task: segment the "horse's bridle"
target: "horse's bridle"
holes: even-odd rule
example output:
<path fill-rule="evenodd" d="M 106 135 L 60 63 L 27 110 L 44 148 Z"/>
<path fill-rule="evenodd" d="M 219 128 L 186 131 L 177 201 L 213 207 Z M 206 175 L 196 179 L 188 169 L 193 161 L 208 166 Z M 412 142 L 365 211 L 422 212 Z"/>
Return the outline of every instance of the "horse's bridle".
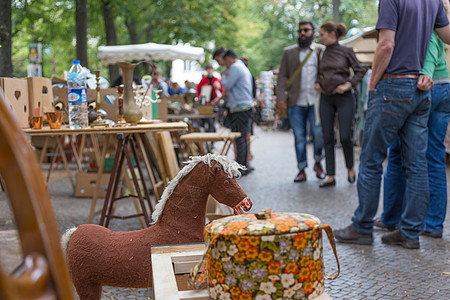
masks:
<path fill-rule="evenodd" d="M 250 210 L 252 206 L 252 203 L 249 197 L 247 196 L 242 200 L 235 206 L 233 207 L 234 213 L 234 214 L 238 215 Z"/>

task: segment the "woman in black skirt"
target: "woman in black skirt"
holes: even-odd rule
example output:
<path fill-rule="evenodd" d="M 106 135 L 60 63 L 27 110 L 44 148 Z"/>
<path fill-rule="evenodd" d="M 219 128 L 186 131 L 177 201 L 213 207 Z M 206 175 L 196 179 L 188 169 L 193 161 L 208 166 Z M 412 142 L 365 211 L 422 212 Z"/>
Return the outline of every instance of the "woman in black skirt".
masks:
<path fill-rule="evenodd" d="M 354 168 L 354 159 L 352 135 L 352 125 L 354 110 L 354 99 L 352 94 L 352 90 L 356 85 L 360 83 L 364 75 L 364 71 L 352 48 L 345 46 L 339 44 L 338 40 L 346 34 L 346 27 L 342 24 L 337 24 L 330 21 L 323 24 L 320 28 L 319 32 L 320 36 L 319 39 L 326 48 L 320 57 L 318 75 L 316 89 L 321 92 L 320 101 L 320 116 L 323 133 L 327 173 L 327 177 L 320 185 L 321 188 L 335 185 L 335 151 L 334 122 L 336 113 L 338 114 L 340 139 L 345 157 L 346 166 L 348 170 L 348 181 L 354 184 L 356 177 Z M 350 69 L 354 70 L 351 76 Z"/>

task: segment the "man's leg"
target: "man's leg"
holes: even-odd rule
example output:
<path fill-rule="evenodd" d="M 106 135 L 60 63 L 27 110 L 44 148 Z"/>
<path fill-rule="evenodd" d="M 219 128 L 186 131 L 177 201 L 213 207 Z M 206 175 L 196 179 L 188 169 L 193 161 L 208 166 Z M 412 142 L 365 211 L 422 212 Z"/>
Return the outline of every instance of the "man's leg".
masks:
<path fill-rule="evenodd" d="M 429 133 L 428 138 L 428 146 L 426 155 L 428 166 L 429 181 L 430 199 L 429 206 L 423 227 L 426 235 L 432 234 L 436 238 L 442 236 L 443 228 L 443 223 L 445 219 L 447 207 L 447 186 L 446 173 L 445 150 L 444 141 L 450 116 L 450 97 L 449 92 L 450 84 L 436 84 L 432 90 L 432 100 L 430 114 L 428 122 Z"/>
<path fill-rule="evenodd" d="M 293 107 L 289 107 L 288 110 L 289 121 L 293 130 L 295 142 L 295 146 L 297 161 L 297 166 L 299 171 L 301 171 L 307 167 L 306 146 L 306 121 L 307 107 L 295 106 Z"/>
<path fill-rule="evenodd" d="M 207 123 L 208 126 L 207 131 L 208 132 L 216 132 L 215 123 L 215 119 L 213 118 L 208 118 L 206 123 Z"/>
<path fill-rule="evenodd" d="M 247 166 L 247 150 L 248 152 L 247 138 L 246 134 L 249 130 L 249 124 L 248 120 L 251 116 L 251 110 L 247 111 L 241 112 L 235 112 L 231 114 L 231 122 L 232 132 L 240 132 L 241 136 L 236 139 L 237 156 L 236 161 L 243 166 Z M 245 174 L 248 172 L 243 172 L 241 173 Z"/>
<path fill-rule="evenodd" d="M 316 163 L 320 163 L 323 157 L 323 149 L 324 145 L 322 129 L 321 125 L 316 123 L 315 113 L 315 109 L 313 105 L 308 108 L 308 115 L 307 115 L 311 130 L 311 134 L 313 138 L 314 154 L 314 159 Z"/>
<path fill-rule="evenodd" d="M 320 124 L 316 124 L 315 111 L 314 106 L 309 106 L 308 109 L 307 116 L 310 128 L 310 131 L 313 138 L 314 160 L 315 160 L 314 169 L 316 173 L 316 177 L 320 179 L 325 179 L 325 174 L 320 163 L 323 157 L 323 137 L 322 128 Z"/>
<path fill-rule="evenodd" d="M 255 112 L 252 108 L 251 115 L 251 116 L 248 121 L 249 123 L 249 130 L 246 135 L 247 137 L 247 163 L 248 171 L 250 172 L 254 171 L 254 167 L 250 165 L 250 161 L 253 160 L 253 155 L 251 151 L 251 137 L 253 134 L 253 128 L 254 122 Z"/>
<path fill-rule="evenodd" d="M 387 149 L 397 135 L 398 130 L 402 127 L 407 117 L 413 112 L 414 108 L 412 101 L 416 91 L 416 81 L 412 80 L 397 79 L 395 80 L 384 80 L 379 82 L 377 86 L 377 90 L 369 92 L 368 108 L 363 136 L 362 148 L 360 158 L 359 174 L 357 184 L 359 204 L 352 219 L 354 228 L 359 232 L 365 234 L 371 234 L 373 230 L 373 220 L 378 208 L 381 180 L 383 168 L 382 164 L 385 159 L 387 153 Z"/>
<path fill-rule="evenodd" d="M 428 128 L 427 126 L 430 108 L 430 104 L 429 93 L 417 91 L 414 98 L 413 103 L 417 105 L 413 113 L 410 114 L 403 127 L 399 130 L 399 135 L 401 146 L 403 165 L 405 169 L 406 185 L 402 216 L 399 225 L 399 229 L 403 237 L 413 241 L 418 241 L 421 230 L 427 211 L 429 202 L 428 173 L 426 158 L 426 147 L 422 146 L 428 144 Z"/>
<path fill-rule="evenodd" d="M 398 137 L 397 137 L 388 149 L 388 163 L 384 175 L 384 187 L 383 210 L 381 218 L 381 222 L 388 227 L 394 228 L 400 221 L 401 217 L 406 182 L 405 177 L 405 173 L 402 166 L 402 162 L 400 144 Z"/>

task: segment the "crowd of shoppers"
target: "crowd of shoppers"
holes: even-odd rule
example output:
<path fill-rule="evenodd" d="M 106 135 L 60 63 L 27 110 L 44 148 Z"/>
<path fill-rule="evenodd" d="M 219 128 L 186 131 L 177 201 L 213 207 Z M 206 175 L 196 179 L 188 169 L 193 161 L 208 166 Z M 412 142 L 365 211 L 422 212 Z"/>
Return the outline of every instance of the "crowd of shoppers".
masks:
<path fill-rule="evenodd" d="M 449 0 L 422 1 L 418 0 L 385 0 L 379 2 L 379 17 L 376 28 L 379 32 L 379 41 L 375 54 L 369 86 L 369 97 L 363 137 L 357 186 L 359 204 L 349 226 L 335 231 L 336 240 L 346 243 L 373 244 L 373 223 L 392 231 L 382 236 L 382 242 L 410 249 L 420 248 L 419 238 L 420 234 L 436 238 L 442 237 L 447 204 L 444 140 L 450 115 L 449 74 L 445 58 L 445 43 L 450 43 Z M 348 172 L 347 180 L 353 184 L 355 179 L 352 132 L 355 101 L 352 91 L 361 81 L 365 73 L 351 48 L 342 45 L 337 41 L 347 33 L 345 26 L 329 21 L 320 26 L 319 39 L 325 49 L 315 46 L 310 39 L 315 35 L 315 25 L 309 21 L 300 21 L 298 31 L 298 44 L 285 48 L 279 70 L 277 92 L 277 107 L 287 111 L 294 134 L 298 173 L 294 182 L 306 182 L 306 143 L 308 131 L 313 140 L 316 176 L 320 178 L 318 172 L 321 156 L 320 131 L 323 135 L 327 176 L 319 187 L 335 186 L 335 122 L 337 113 L 339 135 Z M 374 220 L 379 202 L 383 162 L 388 156 L 388 163 L 384 177 L 384 210 L 381 220 Z M 315 83 L 316 90 L 320 92 L 320 103 L 311 88 L 311 82 Z M 320 119 L 313 113 L 319 109 Z"/>
<path fill-rule="evenodd" d="M 445 44 L 450 44 L 450 0 L 384 0 L 379 2 L 379 16 L 376 27 L 379 37 L 368 88 L 369 92 L 361 150 L 358 177 L 354 169 L 354 155 L 352 135 L 355 104 L 354 90 L 361 81 L 365 73 L 352 48 L 341 45 L 338 40 L 346 35 L 346 26 L 330 21 L 321 24 L 318 32 L 321 45 L 315 43 L 316 28 L 313 22 L 304 19 L 298 23 L 298 43 L 284 49 L 279 69 L 277 87 L 277 108 L 286 112 L 294 135 L 297 170 L 294 182 L 303 182 L 307 180 L 306 171 L 308 165 L 306 145 L 310 136 L 313 144 L 314 170 L 316 177 L 321 180 L 320 189 L 337 185 L 335 161 L 336 130 L 344 153 L 348 183 L 357 183 L 359 204 L 354 213 L 351 224 L 344 228 L 335 231 L 336 240 L 346 243 L 373 244 L 373 225 L 390 229 L 382 238 L 382 243 L 397 245 L 414 250 L 420 247 L 419 238 L 421 234 L 437 238 L 442 237 L 447 204 L 444 139 L 450 118 L 449 71 L 445 59 Z M 223 123 L 233 131 L 242 133 L 236 141 L 236 161 L 247 168 L 241 174 L 246 175 L 251 168 L 249 162 L 249 135 L 252 130 L 255 81 L 244 61 L 232 50 L 218 47 L 212 57 L 221 67 L 220 78 L 213 76 L 214 67 L 208 63 L 205 68 L 206 74 L 198 85 L 197 96 L 216 106 L 223 102 L 226 117 Z M 378 208 L 384 160 L 388 157 L 388 162 L 384 176 L 384 211 L 380 220 L 374 220 Z M 152 79 L 154 84 L 164 90 L 155 72 Z M 321 161 L 325 157 L 326 175 L 322 168 Z M 206 93 L 202 93 L 204 86 L 210 86 Z M 215 127 L 213 120 L 208 130 Z"/>

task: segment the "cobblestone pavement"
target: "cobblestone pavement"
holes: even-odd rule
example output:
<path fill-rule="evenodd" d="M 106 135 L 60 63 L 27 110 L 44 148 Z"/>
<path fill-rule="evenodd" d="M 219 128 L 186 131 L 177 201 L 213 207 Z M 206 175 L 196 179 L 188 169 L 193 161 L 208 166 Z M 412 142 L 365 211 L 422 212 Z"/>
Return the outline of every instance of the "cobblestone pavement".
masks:
<path fill-rule="evenodd" d="M 427 237 L 421 237 L 421 250 L 407 250 L 401 247 L 388 246 L 381 243 L 382 231 L 375 231 L 374 235 L 375 241 L 373 246 L 364 246 L 336 244 L 341 267 L 341 274 L 337 280 L 325 282 L 327 292 L 335 299 L 450 299 L 450 229 L 445 229 L 443 239 L 434 239 Z M 267 131 L 257 128 L 252 139 L 252 152 L 255 158 L 252 163 L 256 171 L 240 179 L 239 183 L 252 200 L 253 204 L 252 213 L 269 208 L 276 212 L 288 211 L 309 213 L 320 218 L 322 222 L 328 224 L 335 230 L 347 225 L 357 205 L 356 185 L 348 183 L 342 151 L 337 148 L 337 186 L 326 189 L 318 189 L 319 180 L 315 178 L 312 168 L 312 147 L 308 148 L 309 166 L 307 170 L 308 181 L 303 183 L 294 183 L 293 179 L 297 173 L 293 136 L 291 132 Z M 60 231 L 85 223 L 90 205 L 90 199 L 73 198 L 69 180 L 61 176 L 62 171 L 53 175 L 48 187 L 57 217 Z M 150 289 L 125 289 L 104 287 L 102 299 L 147 299 L 151 293 Z M 0 230 L 14 229 L 14 223 L 6 203 L 5 193 L 0 193 Z M 139 224 L 136 219 L 129 220 L 112 220 L 111 229 L 119 231 L 140 229 Z M 335 258 L 325 237 L 324 240 L 324 258 L 327 273 L 333 273 L 336 269 Z M 358 167 L 359 149 L 355 148 L 355 163 Z M 124 204 L 117 209 L 126 211 L 128 207 Z M 448 212 L 445 225 L 450 226 Z M 0 240 L 0 256 L 2 247 L 4 241 Z M 222 146 L 217 142 L 217 148 Z"/>

